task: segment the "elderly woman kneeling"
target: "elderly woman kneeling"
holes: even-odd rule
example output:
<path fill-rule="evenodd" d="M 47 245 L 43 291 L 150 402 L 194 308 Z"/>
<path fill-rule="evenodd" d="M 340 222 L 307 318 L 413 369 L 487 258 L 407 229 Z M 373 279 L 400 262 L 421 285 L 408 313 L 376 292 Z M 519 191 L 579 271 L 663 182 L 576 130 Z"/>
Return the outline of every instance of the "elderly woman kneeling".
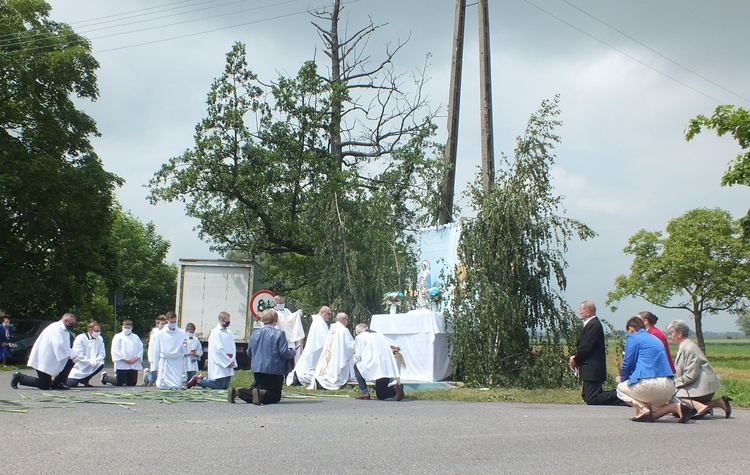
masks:
<path fill-rule="evenodd" d="M 669 364 L 663 344 L 658 338 L 646 332 L 645 325 L 640 317 L 632 317 L 627 321 L 626 328 L 628 333 L 626 337 L 625 352 L 619 376 L 617 378 L 617 397 L 636 409 L 636 416 L 631 420 L 639 422 L 650 422 L 659 418 L 668 413 L 676 413 L 680 419 L 681 424 L 687 421 L 697 412 L 689 406 L 678 402 L 672 402 L 675 389 L 672 371 Z"/>

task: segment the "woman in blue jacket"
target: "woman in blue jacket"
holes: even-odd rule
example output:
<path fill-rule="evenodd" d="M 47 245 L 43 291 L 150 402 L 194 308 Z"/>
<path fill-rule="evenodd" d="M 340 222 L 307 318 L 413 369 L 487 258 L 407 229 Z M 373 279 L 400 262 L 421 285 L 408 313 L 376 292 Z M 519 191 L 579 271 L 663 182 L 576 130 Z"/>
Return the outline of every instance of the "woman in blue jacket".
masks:
<path fill-rule="evenodd" d="M 638 317 L 632 317 L 626 324 L 627 335 L 624 355 L 620 373 L 617 379 L 617 397 L 634 407 L 637 415 L 631 420 L 639 422 L 650 422 L 670 413 L 676 413 L 681 423 L 686 422 L 697 411 L 673 398 L 675 390 L 674 375 L 669 364 L 664 347 L 660 340 L 646 331 L 644 321 Z"/>

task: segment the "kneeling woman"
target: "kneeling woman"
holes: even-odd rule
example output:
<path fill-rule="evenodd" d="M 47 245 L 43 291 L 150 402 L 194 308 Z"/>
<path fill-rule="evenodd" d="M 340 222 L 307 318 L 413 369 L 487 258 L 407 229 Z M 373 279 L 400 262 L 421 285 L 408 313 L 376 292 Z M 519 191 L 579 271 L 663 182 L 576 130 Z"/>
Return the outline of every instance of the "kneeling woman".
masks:
<path fill-rule="evenodd" d="M 695 418 L 701 418 L 710 412 L 711 408 L 721 408 L 724 412 L 726 418 L 730 417 L 732 408 L 730 404 L 731 398 L 724 396 L 713 400 L 714 393 L 722 387 L 719 380 L 705 356 L 698 346 L 688 338 L 689 329 L 683 320 L 675 320 L 668 325 L 667 329 L 670 339 L 679 346 L 675 361 L 676 366 L 675 385 L 678 390 L 675 395 L 700 411 Z"/>
<path fill-rule="evenodd" d="M 631 420 L 639 422 L 649 422 L 669 413 L 677 413 L 681 423 L 686 422 L 696 412 L 690 406 L 672 401 L 675 389 L 672 373 L 663 344 L 655 337 L 646 332 L 644 322 L 638 317 L 632 317 L 627 321 L 626 328 L 628 333 L 626 337 L 625 352 L 619 376 L 617 378 L 617 397 L 636 409 L 636 417 Z"/>

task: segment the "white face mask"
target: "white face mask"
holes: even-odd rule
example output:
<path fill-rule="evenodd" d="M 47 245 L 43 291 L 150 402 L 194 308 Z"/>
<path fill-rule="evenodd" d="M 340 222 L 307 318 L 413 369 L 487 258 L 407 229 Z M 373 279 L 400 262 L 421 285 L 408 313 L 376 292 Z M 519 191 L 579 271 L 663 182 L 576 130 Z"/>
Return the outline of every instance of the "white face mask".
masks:
<path fill-rule="evenodd" d="M 190 338 L 194 337 L 194 333 L 193 332 L 189 332 L 187 333 Z"/>
<path fill-rule="evenodd" d="M 175 330 L 177 325 L 176 322 L 174 323 L 168 323 L 168 326 L 169 330 Z"/>
<path fill-rule="evenodd" d="M 124 335 L 130 335 L 132 332 L 132 328 L 124 328 L 123 331 Z"/>
<path fill-rule="evenodd" d="M 285 303 L 279 303 L 277 304 L 276 305 L 276 309 L 279 310 L 284 310 L 285 308 Z"/>
<path fill-rule="evenodd" d="M 159 330 L 163 329 L 164 325 L 163 323 L 159 323 L 158 325 L 157 323 L 157 327 Z"/>
<path fill-rule="evenodd" d="M 101 332 L 92 332 L 93 339 L 94 338 L 98 338 L 101 334 Z"/>

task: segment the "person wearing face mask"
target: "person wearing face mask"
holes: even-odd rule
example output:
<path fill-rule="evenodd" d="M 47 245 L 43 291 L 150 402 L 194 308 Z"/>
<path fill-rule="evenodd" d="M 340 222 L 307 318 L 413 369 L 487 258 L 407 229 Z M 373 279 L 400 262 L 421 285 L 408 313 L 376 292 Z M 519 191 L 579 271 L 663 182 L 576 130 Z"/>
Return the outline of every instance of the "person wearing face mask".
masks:
<path fill-rule="evenodd" d="M 186 347 L 187 353 L 185 356 L 185 368 L 186 378 L 188 381 L 194 377 L 199 369 L 199 362 L 203 354 L 202 342 L 194 335 L 196 329 L 194 323 L 188 323 L 185 328 L 188 336 Z"/>
<path fill-rule="evenodd" d="M 184 367 L 184 357 L 186 353 L 186 342 L 188 337 L 186 332 L 176 326 L 177 315 L 171 311 L 165 315 L 167 319 L 167 326 L 162 330 L 155 334 L 151 344 L 154 348 L 155 361 L 150 361 L 152 371 L 157 370 L 156 387 L 160 389 L 177 390 L 182 388 L 182 378 Z"/>
<path fill-rule="evenodd" d="M 230 326 L 231 318 L 227 312 L 220 312 L 218 318 L 218 325 L 210 332 L 208 343 L 208 378 L 203 375 L 197 375 L 192 377 L 187 384 L 188 390 L 196 385 L 204 388 L 225 390 L 229 388 L 231 378 L 235 373 L 235 367 L 237 367 L 236 352 L 236 347 L 233 334 L 228 328 Z"/>
<path fill-rule="evenodd" d="M 293 364 L 296 364 L 300 357 L 304 348 L 304 342 L 305 334 L 301 319 L 302 314 L 302 310 L 292 312 L 285 307 L 285 298 L 280 295 L 275 295 L 274 300 L 275 304 L 274 309 L 278 313 L 277 328 L 284 332 L 290 347 L 295 350 L 295 356 Z"/>
<path fill-rule="evenodd" d="M 35 387 L 43 390 L 56 389 L 70 389 L 65 382 L 79 355 L 72 348 L 71 342 L 76 320 L 75 315 L 71 313 L 65 313 L 60 320 L 49 325 L 41 332 L 33 347 L 27 365 L 37 370 L 37 377 L 29 376 L 17 371 L 13 373 L 10 384 L 16 390 L 19 384 L 23 386 Z"/>
<path fill-rule="evenodd" d="M 155 364 L 151 364 L 157 357 L 154 351 L 154 347 L 151 343 L 157 333 L 164 329 L 167 323 L 167 319 L 165 315 L 158 315 L 155 320 L 155 325 L 150 332 L 148 340 L 148 351 L 147 358 L 149 362 L 149 369 L 145 369 L 143 385 L 146 386 L 151 386 L 155 384 L 158 373 Z"/>
<path fill-rule="evenodd" d="M 79 335 L 75 338 L 73 346 L 74 351 L 78 354 L 78 358 L 67 379 L 67 385 L 71 387 L 77 387 L 80 383 L 85 387 L 94 387 L 90 382 L 92 377 L 103 370 L 106 353 L 104 342 L 101 336 L 101 328 L 99 323 L 95 321 L 91 321 L 87 327 L 87 332 Z"/>
<path fill-rule="evenodd" d="M 122 331 L 113 337 L 111 345 L 111 356 L 114 363 L 115 372 L 115 376 L 108 376 L 106 372 L 102 373 L 101 381 L 102 385 L 111 384 L 117 386 L 135 386 L 137 383 L 139 370 L 142 369 L 143 344 L 138 336 L 132 332 L 133 324 L 131 320 L 127 319 L 122 321 Z"/>

